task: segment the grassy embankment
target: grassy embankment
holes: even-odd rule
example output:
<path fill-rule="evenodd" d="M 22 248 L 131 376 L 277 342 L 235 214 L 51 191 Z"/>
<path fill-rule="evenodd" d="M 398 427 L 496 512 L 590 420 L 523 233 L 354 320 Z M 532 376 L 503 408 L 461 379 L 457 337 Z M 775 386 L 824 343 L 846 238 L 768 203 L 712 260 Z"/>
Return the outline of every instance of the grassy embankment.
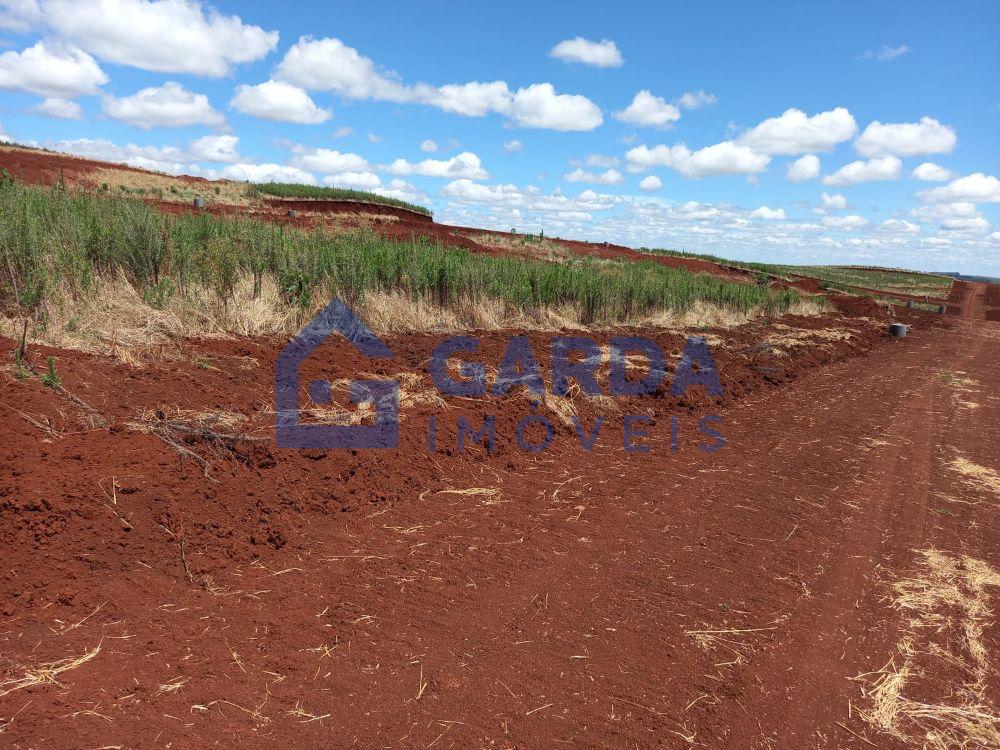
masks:
<path fill-rule="evenodd" d="M 170 216 L 129 197 L 53 188 L 28 187 L 6 178 L 0 188 L 0 305 L 8 335 L 20 330 L 15 321 L 29 318 L 37 340 L 84 348 L 106 348 L 109 341 L 120 346 L 137 346 L 183 335 L 290 333 L 335 294 L 356 307 L 376 330 L 420 330 L 477 327 L 596 325 L 694 322 L 738 322 L 754 315 L 783 313 L 802 301 L 795 291 L 762 288 L 644 262 L 606 261 L 574 256 L 560 263 L 476 254 L 423 241 L 395 242 L 363 229 L 349 232 L 281 227 L 245 218 L 198 215 Z"/>
<path fill-rule="evenodd" d="M 249 197 L 256 198 L 263 196 L 291 199 L 314 199 L 360 201 L 401 208 L 429 216 L 432 212 L 423 206 L 371 192 L 341 188 L 288 183 L 259 183 L 247 185 L 246 191 Z"/>
<path fill-rule="evenodd" d="M 929 295 L 933 297 L 946 297 L 952 285 L 952 279 L 946 276 L 909 271 L 900 269 L 868 268 L 852 266 L 794 265 L 736 261 L 713 255 L 690 253 L 679 251 L 654 249 L 648 252 L 663 253 L 681 257 L 691 257 L 726 265 L 788 278 L 792 275 L 797 275 L 818 278 L 826 288 L 848 291 L 851 286 L 880 291 L 914 295 Z"/>

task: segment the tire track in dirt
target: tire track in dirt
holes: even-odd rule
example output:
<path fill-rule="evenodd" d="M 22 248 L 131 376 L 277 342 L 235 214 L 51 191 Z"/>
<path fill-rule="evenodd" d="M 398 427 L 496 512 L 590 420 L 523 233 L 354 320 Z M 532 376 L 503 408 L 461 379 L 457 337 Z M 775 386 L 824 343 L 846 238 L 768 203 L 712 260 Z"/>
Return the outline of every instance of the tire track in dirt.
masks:
<path fill-rule="evenodd" d="M 838 730 L 837 722 L 847 721 L 845 710 L 852 691 L 847 681 L 872 668 L 866 660 L 873 645 L 891 631 L 883 627 L 878 601 L 880 592 L 872 588 L 882 568 L 906 566 L 912 556 L 911 550 L 926 547 L 934 533 L 929 528 L 929 504 L 932 494 L 940 489 L 940 446 L 951 439 L 940 419 L 948 391 L 939 369 L 965 370 L 974 359 L 983 357 L 984 338 L 972 338 L 970 348 L 960 347 L 951 341 L 939 341 L 929 345 L 942 351 L 931 368 L 914 364 L 914 351 L 907 351 L 898 366 L 917 372 L 919 381 L 890 417 L 879 447 L 865 463 L 849 501 L 861 511 L 849 522 L 849 531 L 830 572 L 813 592 L 815 606 L 800 613 L 805 627 L 796 631 L 797 637 L 785 641 L 773 660 L 755 666 L 763 681 L 770 674 L 770 684 L 765 695 L 748 710 L 755 715 L 771 717 L 775 722 L 761 747 L 829 747 L 863 746 L 856 738 Z M 902 377 L 903 373 L 882 371 L 872 376 L 881 379 Z M 861 379 L 854 387 L 865 388 L 870 384 Z"/>
<path fill-rule="evenodd" d="M 529 559 L 448 612 L 453 621 L 475 623 L 474 633 L 464 632 L 468 682 L 453 696 L 461 721 L 482 731 L 490 722 L 460 695 L 483 690 L 501 717 L 510 747 L 547 747 L 558 741 L 601 747 L 707 744 L 711 747 L 847 747 L 860 740 L 839 730 L 855 688 L 847 679 L 878 665 L 891 631 L 875 583 L 877 572 L 926 538 L 934 456 L 939 440 L 932 423 L 944 393 L 938 369 L 960 367 L 981 354 L 982 346 L 963 352 L 949 334 L 923 333 L 872 357 L 859 374 L 856 362 L 806 376 L 773 404 L 773 395 L 735 411 L 729 453 L 711 461 L 688 455 L 629 460 L 608 453 L 587 464 L 566 456 L 549 486 L 572 474 L 581 488 L 600 488 L 600 492 L 581 499 L 583 511 L 538 504 L 520 481 L 505 487 L 526 517 L 523 545 L 547 553 Z M 749 634 L 704 657 L 686 633 L 715 629 Z M 414 610 L 407 617 L 423 621 L 422 640 L 443 654 L 447 623 Z M 769 493 L 766 510 L 747 516 L 742 509 Z M 456 728 L 455 741 L 472 741 Z M 803 502 L 824 504 L 818 513 Z M 457 662 L 444 671 L 462 671 Z"/>

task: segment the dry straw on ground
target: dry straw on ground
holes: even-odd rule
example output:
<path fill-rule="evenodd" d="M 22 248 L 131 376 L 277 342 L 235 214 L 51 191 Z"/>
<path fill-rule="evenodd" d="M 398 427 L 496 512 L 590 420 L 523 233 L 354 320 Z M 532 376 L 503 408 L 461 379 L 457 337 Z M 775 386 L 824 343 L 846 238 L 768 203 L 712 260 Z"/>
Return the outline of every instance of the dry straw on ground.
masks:
<path fill-rule="evenodd" d="M 307 310 L 291 306 L 282 298 L 273 279 L 265 277 L 255 295 L 251 277 L 239 277 L 230 299 L 223 299 L 208 289 L 193 287 L 172 295 L 162 307 L 151 306 L 126 278 L 121 276 L 99 279 L 90 291 L 54 289 L 45 305 L 45 326 L 29 327 L 29 342 L 116 356 L 125 363 L 139 365 L 152 349 L 180 338 L 272 335 L 291 336 L 320 309 L 324 300 L 317 299 Z M 487 298 L 452 307 L 442 307 L 432 301 L 396 292 L 369 293 L 357 306 L 358 314 L 379 334 L 521 328 L 529 330 L 597 329 L 601 326 L 584 326 L 582 312 L 571 305 L 526 311 L 499 299 Z M 628 325 L 679 331 L 707 327 L 731 328 L 761 317 L 761 311 L 736 312 L 699 301 L 685 312 L 667 311 L 624 322 Z M 13 338 L 20 335 L 23 318 L 0 317 L 0 332 Z M 817 300 L 805 300 L 792 306 L 790 314 L 819 314 L 824 310 Z"/>
<path fill-rule="evenodd" d="M 99 645 L 79 656 L 68 658 L 32 667 L 25 667 L 23 676 L 19 678 L 12 678 L 0 682 L 0 698 L 19 690 L 40 685 L 60 685 L 58 678 L 61 674 L 79 667 L 96 657 L 101 652 L 101 646 Z"/>
<path fill-rule="evenodd" d="M 953 460 L 950 465 L 951 469 L 961 475 L 964 481 L 980 491 L 995 493 L 1000 497 L 1000 474 L 991 468 L 982 466 L 960 456 Z"/>
<path fill-rule="evenodd" d="M 982 633 L 995 617 L 992 602 L 994 590 L 1000 587 L 1000 573 L 981 560 L 931 549 L 920 551 L 915 573 L 893 584 L 893 606 L 907 618 L 903 633 L 892 658 L 879 672 L 858 676 L 869 704 L 858 712 L 876 729 L 909 744 L 929 750 L 949 750 L 953 748 L 1000 748 L 1000 717 L 988 695 L 988 680 L 995 668 Z"/>

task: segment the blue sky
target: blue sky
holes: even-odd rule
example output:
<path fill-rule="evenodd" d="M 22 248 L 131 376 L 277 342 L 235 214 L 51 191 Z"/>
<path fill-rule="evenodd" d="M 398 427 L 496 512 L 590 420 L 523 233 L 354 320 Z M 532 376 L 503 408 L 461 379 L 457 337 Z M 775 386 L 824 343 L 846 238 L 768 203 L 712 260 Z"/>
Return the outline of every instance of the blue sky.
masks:
<path fill-rule="evenodd" d="M 167 171 L 237 179 L 306 181 L 370 189 L 431 205 L 439 221 L 694 251 L 773 261 L 864 263 L 1000 275 L 1000 54 L 997 47 L 1000 7 L 996 2 L 790 3 L 421 3 L 206 3 L 190 0 L 0 0 L 0 137 Z"/>

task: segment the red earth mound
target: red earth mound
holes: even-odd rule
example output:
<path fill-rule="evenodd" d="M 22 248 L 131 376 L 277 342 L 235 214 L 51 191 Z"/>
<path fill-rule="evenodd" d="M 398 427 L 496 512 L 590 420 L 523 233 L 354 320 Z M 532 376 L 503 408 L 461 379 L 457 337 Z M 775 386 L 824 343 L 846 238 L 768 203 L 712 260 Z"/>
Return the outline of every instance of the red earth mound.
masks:
<path fill-rule="evenodd" d="M 125 165 L 87 159 L 60 153 L 40 150 L 4 147 L 0 143 L 0 168 L 7 169 L 15 179 L 28 184 L 51 185 L 62 179 L 66 184 L 73 185 L 77 184 L 94 186 L 89 177 L 93 172 L 103 169 L 110 169 L 127 172 L 154 174 Z M 207 182 L 204 178 L 180 176 L 174 179 L 189 182 Z"/>

